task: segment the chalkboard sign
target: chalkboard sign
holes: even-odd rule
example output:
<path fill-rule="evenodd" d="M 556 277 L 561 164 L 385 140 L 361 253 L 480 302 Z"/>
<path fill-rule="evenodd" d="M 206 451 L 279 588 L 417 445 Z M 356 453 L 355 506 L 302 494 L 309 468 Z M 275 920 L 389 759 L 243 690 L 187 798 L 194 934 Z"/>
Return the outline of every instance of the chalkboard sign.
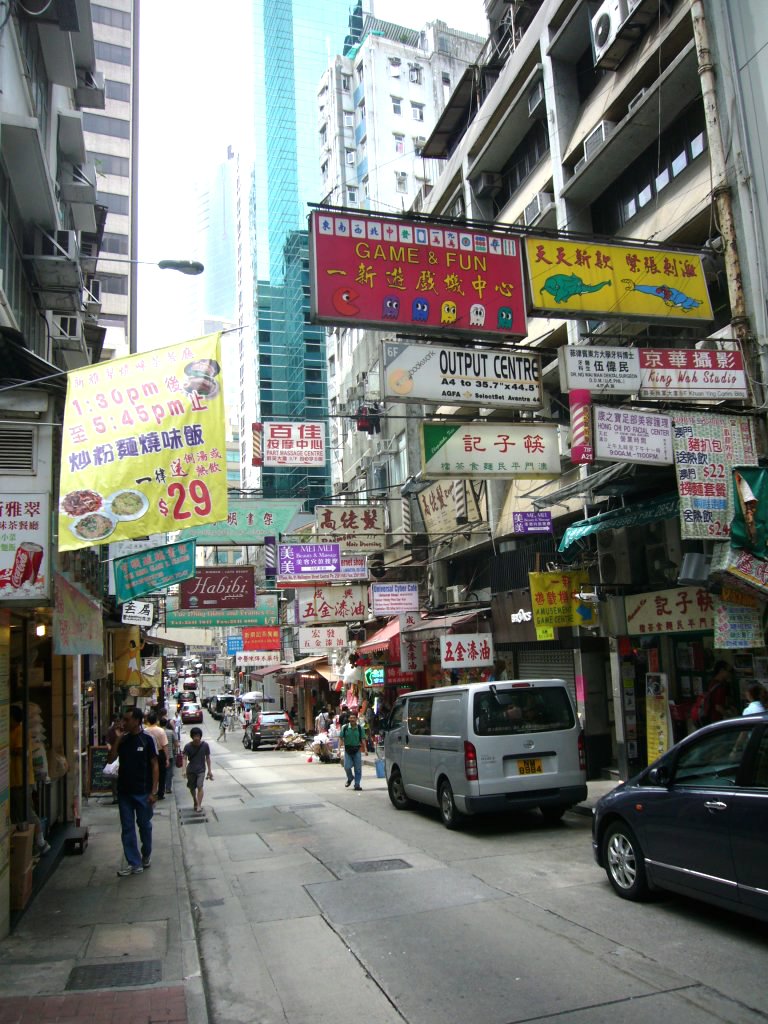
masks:
<path fill-rule="evenodd" d="M 111 793 L 111 779 L 103 775 L 103 770 L 107 762 L 109 751 L 109 746 L 98 746 L 88 748 L 88 795 L 105 794 Z"/>

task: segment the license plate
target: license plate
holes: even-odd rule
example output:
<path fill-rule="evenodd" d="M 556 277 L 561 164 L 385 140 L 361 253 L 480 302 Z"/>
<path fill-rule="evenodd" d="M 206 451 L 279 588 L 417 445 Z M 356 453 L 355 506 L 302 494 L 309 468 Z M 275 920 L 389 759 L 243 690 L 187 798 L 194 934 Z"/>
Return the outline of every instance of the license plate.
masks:
<path fill-rule="evenodd" d="M 533 758 L 529 759 L 522 759 L 518 760 L 518 775 L 526 775 L 539 774 L 543 773 L 542 762 L 540 758 Z"/>

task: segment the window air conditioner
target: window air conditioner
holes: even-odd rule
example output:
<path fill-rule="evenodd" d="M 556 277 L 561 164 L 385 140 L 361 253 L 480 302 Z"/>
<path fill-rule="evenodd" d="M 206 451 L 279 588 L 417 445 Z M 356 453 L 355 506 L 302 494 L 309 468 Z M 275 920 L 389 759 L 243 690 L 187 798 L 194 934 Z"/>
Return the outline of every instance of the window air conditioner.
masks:
<path fill-rule="evenodd" d="M 83 291 L 83 303 L 86 313 L 90 316 L 99 316 L 102 307 L 101 288 L 101 281 L 95 278 L 89 278 Z"/>
<path fill-rule="evenodd" d="M 465 588 L 461 585 L 450 585 L 445 588 L 446 600 L 446 604 L 458 604 L 463 602 L 465 598 Z"/>
<path fill-rule="evenodd" d="M 104 76 L 102 72 L 93 72 L 80 68 L 77 71 L 77 83 L 74 93 L 75 102 L 78 108 L 105 109 L 105 91 Z"/>
<path fill-rule="evenodd" d="M 544 117 L 546 114 L 544 99 L 544 87 L 543 80 L 539 79 L 531 90 L 528 96 L 528 112 L 530 117 Z"/>
<path fill-rule="evenodd" d="M 594 154 L 613 132 L 616 126 L 615 122 L 604 120 L 597 124 L 595 128 L 584 138 L 584 156 L 586 160 L 590 160 Z"/>
<path fill-rule="evenodd" d="M 50 288 L 80 290 L 82 286 L 81 268 L 78 261 L 79 257 L 77 235 L 74 231 L 48 231 L 38 228 L 35 232 L 32 255 L 28 257 L 32 262 L 38 285 L 43 289 Z"/>
<path fill-rule="evenodd" d="M 553 206 L 554 198 L 552 194 L 547 192 L 537 192 L 530 203 L 525 208 L 523 216 L 524 222 L 526 226 L 531 226 L 546 212 Z"/>
<path fill-rule="evenodd" d="M 63 164 L 61 178 L 59 184 L 61 197 L 65 202 L 74 203 L 96 204 L 96 171 L 93 163 L 83 165 L 73 164 Z"/>
<path fill-rule="evenodd" d="M 478 198 L 491 198 L 498 194 L 502 186 L 502 175 L 492 172 L 482 172 L 476 180 L 475 185 L 475 193 Z"/>
<path fill-rule="evenodd" d="M 82 344 L 82 322 L 78 316 L 54 314 L 52 318 L 52 339 L 55 345 L 65 348 L 80 348 Z"/>
<path fill-rule="evenodd" d="M 628 9 L 627 0 L 604 0 L 592 18 L 591 23 L 591 30 L 595 65 L 599 65 L 601 61 L 609 56 L 609 52 L 617 38 L 621 27 L 628 15 Z"/>

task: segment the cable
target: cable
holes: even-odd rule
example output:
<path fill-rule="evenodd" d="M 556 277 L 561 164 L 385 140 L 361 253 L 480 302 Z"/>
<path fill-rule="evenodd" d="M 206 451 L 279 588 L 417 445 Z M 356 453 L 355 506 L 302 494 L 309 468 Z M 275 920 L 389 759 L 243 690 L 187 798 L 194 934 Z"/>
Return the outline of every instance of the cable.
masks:
<path fill-rule="evenodd" d="M 49 0 L 41 10 L 37 11 L 32 11 L 25 7 L 21 0 L 13 0 L 11 1 L 26 14 L 30 17 L 38 18 L 45 14 L 50 9 L 54 2 L 54 0 Z"/>

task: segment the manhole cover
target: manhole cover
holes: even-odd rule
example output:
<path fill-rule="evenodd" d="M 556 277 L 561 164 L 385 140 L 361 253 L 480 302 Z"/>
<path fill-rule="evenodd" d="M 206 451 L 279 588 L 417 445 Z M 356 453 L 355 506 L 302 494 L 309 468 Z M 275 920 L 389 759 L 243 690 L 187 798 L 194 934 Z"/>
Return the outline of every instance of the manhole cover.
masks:
<path fill-rule="evenodd" d="M 404 860 L 399 858 L 377 860 L 350 862 L 350 866 L 352 870 L 359 873 L 387 871 L 411 868 L 410 864 Z"/>
<path fill-rule="evenodd" d="M 66 986 L 68 991 L 142 986 L 156 984 L 162 980 L 162 962 L 158 960 L 148 960 L 121 964 L 107 965 L 90 965 L 75 967 L 70 973 Z"/>

